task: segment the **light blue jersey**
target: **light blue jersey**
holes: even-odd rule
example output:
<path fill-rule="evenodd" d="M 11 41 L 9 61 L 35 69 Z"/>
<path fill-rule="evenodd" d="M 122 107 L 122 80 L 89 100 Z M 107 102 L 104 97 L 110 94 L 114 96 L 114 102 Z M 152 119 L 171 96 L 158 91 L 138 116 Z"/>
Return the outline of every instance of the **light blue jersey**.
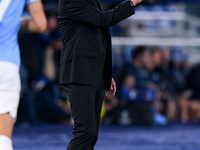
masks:
<path fill-rule="evenodd" d="M 25 5 L 38 0 L 0 0 L 0 61 L 5 61 L 13 63 L 19 66 L 20 66 L 20 53 L 19 48 L 17 35 L 20 27 L 20 18 L 23 12 Z"/>

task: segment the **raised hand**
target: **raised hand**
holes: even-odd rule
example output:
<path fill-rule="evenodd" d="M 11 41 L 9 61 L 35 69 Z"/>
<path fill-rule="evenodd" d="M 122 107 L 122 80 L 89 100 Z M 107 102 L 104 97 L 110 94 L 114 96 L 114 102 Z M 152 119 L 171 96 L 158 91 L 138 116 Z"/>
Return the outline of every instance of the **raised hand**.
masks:
<path fill-rule="evenodd" d="M 135 6 L 142 2 L 144 0 L 130 0 L 133 2 L 134 6 Z"/>

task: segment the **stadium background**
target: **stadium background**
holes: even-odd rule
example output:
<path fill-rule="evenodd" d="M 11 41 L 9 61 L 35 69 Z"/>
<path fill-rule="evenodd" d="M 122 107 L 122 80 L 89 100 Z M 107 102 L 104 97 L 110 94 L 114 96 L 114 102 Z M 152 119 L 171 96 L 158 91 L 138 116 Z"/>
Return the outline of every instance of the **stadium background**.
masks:
<path fill-rule="evenodd" d="M 102 116 L 102 123 L 100 139 L 96 149 L 101 150 L 130 150 L 134 149 L 139 150 L 154 150 L 158 149 L 175 150 L 181 149 L 196 150 L 200 149 L 199 134 L 200 106 L 200 37 L 200 1 L 196 0 L 145 0 L 143 3 L 135 8 L 136 14 L 111 28 L 113 48 L 113 75 L 117 84 L 117 95 L 112 99 L 106 99 L 103 107 Z M 13 138 L 15 148 L 20 150 L 25 149 L 45 150 L 50 149 L 65 149 L 67 142 L 70 138 L 73 123 L 70 116 L 69 104 L 65 93 L 58 85 L 59 68 L 60 52 L 62 47 L 61 38 L 57 23 L 57 0 L 43 0 L 44 7 L 48 21 L 48 27 L 46 32 L 42 34 L 31 34 L 19 33 L 19 40 L 21 51 L 22 63 L 20 72 L 22 83 L 22 88 L 17 122 Z M 101 3 L 104 10 L 110 9 L 117 5 L 122 0 L 102 0 Z M 136 67 L 138 63 L 142 64 L 142 67 Z"/>

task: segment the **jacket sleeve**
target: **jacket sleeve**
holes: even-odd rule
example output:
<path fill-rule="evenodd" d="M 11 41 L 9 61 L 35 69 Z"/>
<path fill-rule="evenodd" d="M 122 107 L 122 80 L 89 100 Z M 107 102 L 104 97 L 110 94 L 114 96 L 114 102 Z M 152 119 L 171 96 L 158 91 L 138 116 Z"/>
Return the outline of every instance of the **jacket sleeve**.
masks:
<path fill-rule="evenodd" d="M 113 25 L 134 14 L 134 7 L 129 0 L 123 2 L 113 9 L 106 11 L 103 12 L 99 10 L 85 0 L 61 0 L 60 4 L 59 5 L 59 18 L 62 19 L 67 18 L 75 21 L 81 23 L 99 27 L 102 28 L 108 28 Z"/>

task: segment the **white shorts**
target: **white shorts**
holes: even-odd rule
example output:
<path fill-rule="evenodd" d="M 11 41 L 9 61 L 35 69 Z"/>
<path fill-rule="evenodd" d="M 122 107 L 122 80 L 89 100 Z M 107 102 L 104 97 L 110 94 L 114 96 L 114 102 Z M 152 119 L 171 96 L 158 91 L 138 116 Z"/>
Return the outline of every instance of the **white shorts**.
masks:
<path fill-rule="evenodd" d="M 8 113 L 15 119 L 16 119 L 18 106 L 20 97 L 21 83 L 20 79 L 19 70 L 18 66 L 12 63 L 0 61 L 0 114 L 3 114 Z"/>

